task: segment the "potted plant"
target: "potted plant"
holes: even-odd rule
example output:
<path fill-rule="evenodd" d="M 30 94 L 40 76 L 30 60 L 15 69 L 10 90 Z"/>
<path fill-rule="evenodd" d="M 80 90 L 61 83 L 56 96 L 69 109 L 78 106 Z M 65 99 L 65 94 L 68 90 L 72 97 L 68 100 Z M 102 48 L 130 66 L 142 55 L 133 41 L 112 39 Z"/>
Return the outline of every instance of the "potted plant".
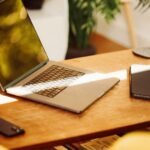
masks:
<path fill-rule="evenodd" d="M 68 0 L 69 2 L 69 24 L 70 26 L 69 31 L 70 29 L 69 36 L 69 47 L 68 52 L 66 58 L 72 58 L 80 56 L 84 56 L 92 54 L 94 54 L 94 50 L 93 49 L 89 43 L 89 38 L 96 22 L 94 16 L 94 12 L 96 12 L 102 14 L 107 22 L 109 22 L 114 19 L 115 19 L 115 16 L 120 12 L 121 4 L 121 0 Z M 147 9 L 150 5 L 150 0 L 139 0 L 139 2 L 137 6 L 140 7 L 140 6 L 145 7 L 147 6 Z"/>
<path fill-rule="evenodd" d="M 116 14 L 120 12 L 120 4 L 121 6 L 120 0 L 69 0 L 69 23 L 70 27 L 69 38 L 69 49 L 66 57 L 69 58 L 94 54 L 95 51 L 89 43 L 89 38 L 94 26 L 96 22 L 94 18 L 94 13 L 95 11 L 102 14 L 107 21 L 109 21 L 115 18 Z"/>

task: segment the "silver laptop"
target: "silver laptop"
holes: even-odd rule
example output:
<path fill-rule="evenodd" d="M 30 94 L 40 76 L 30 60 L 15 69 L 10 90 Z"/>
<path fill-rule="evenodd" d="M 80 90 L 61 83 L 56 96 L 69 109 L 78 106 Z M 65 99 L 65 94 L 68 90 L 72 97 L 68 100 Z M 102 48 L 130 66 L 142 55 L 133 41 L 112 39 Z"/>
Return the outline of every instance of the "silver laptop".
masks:
<path fill-rule="evenodd" d="M 39 39 L 36 32 L 24 7 L 20 0 L 1 0 L 0 3 L 0 85 L 2 90 L 7 93 L 26 98 L 30 100 L 53 106 L 74 112 L 79 113 L 84 110 L 100 97 L 106 93 L 110 89 L 120 80 L 116 78 L 103 79 L 101 74 L 65 65 L 61 63 L 50 61 L 49 60 Z"/>

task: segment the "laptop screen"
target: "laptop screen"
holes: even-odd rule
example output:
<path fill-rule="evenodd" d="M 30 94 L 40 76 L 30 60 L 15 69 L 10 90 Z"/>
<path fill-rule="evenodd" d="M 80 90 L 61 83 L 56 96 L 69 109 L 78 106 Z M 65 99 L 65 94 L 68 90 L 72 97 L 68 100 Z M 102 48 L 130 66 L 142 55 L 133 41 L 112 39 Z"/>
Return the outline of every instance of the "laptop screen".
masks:
<path fill-rule="evenodd" d="M 23 5 L 21 0 L 0 0 L 0 82 L 3 87 L 4 87 L 13 82 L 17 79 L 26 74 L 35 68 L 36 68 L 47 61 L 48 59 L 43 47 L 31 22 Z"/>

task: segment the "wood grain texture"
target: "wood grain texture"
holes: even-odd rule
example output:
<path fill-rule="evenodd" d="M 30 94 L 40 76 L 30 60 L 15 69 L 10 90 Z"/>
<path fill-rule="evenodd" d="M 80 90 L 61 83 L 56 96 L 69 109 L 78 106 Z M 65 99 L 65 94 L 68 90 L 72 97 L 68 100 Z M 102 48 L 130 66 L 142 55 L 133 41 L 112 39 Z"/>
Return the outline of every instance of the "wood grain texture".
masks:
<path fill-rule="evenodd" d="M 13 138 L 5 138 L 2 136 L 0 136 L 0 144 L 1 144 L 11 149 L 44 149 L 44 147 L 48 147 L 64 143 L 79 141 L 80 140 L 93 138 L 131 130 L 150 125 L 150 101 L 138 100 L 130 98 L 129 91 L 129 78 L 128 74 L 129 68 L 131 64 L 136 63 L 149 64 L 150 60 L 138 57 L 132 54 L 130 50 L 124 50 L 126 51 L 115 52 L 104 54 L 97 55 L 88 57 L 75 59 L 64 61 L 65 64 L 70 64 L 78 67 L 85 68 L 103 73 L 107 73 L 119 71 L 124 71 L 124 80 L 123 80 L 105 95 L 91 106 L 86 111 L 81 114 L 75 114 L 62 110 L 48 106 L 36 103 L 26 100 L 20 98 L 14 97 L 17 101 L 10 103 L 4 104 L 0 104 L 0 116 L 13 122 L 21 126 L 26 130 L 26 134 Z M 3 99 L 1 97 L 0 102 L 2 103 Z"/>

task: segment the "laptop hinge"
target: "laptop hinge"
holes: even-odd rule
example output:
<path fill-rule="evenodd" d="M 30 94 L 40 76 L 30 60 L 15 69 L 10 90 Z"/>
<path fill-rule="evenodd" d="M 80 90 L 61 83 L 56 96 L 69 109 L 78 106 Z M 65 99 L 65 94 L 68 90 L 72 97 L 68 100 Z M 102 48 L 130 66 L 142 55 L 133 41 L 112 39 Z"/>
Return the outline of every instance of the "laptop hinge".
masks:
<path fill-rule="evenodd" d="M 1 84 L 0 82 L 0 91 L 3 91 L 4 93 L 5 90 Z"/>
<path fill-rule="evenodd" d="M 34 72 L 38 70 L 38 69 L 42 67 L 46 64 L 47 64 L 48 60 L 44 62 L 35 67 L 31 70 L 30 70 L 26 73 L 15 80 L 10 83 L 4 87 L 3 88 L 1 84 L 1 86 L 4 91 L 8 88 L 16 84 L 22 80 L 23 79 L 30 75 Z"/>

